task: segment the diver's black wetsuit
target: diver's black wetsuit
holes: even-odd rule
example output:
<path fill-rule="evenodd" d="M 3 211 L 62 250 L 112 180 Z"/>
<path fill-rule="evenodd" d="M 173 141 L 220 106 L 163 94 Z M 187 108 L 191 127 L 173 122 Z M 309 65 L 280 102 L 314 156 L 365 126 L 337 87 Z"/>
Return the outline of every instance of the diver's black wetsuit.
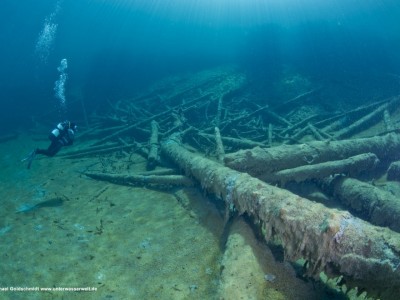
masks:
<path fill-rule="evenodd" d="M 77 131 L 77 126 L 69 121 L 65 121 L 58 124 L 56 128 L 50 133 L 49 138 L 51 141 L 51 143 L 47 149 L 41 149 L 37 148 L 34 150 L 26 157 L 21 160 L 23 162 L 27 162 L 27 168 L 30 169 L 32 163 L 36 155 L 39 154 L 45 155 L 51 157 L 55 155 L 63 146 L 68 146 L 73 144 L 75 132 Z"/>
<path fill-rule="evenodd" d="M 52 142 L 47 149 L 43 149 L 37 148 L 36 150 L 36 154 L 42 154 L 51 157 L 58 153 L 60 149 L 65 145 L 60 142 L 61 141 L 56 140 L 54 141 L 52 141 Z"/>
<path fill-rule="evenodd" d="M 47 149 L 41 149 L 37 148 L 34 154 L 41 154 L 52 157 L 64 146 L 68 146 L 73 144 L 76 128 L 75 124 L 68 121 L 64 121 L 66 122 L 59 123 L 55 129 L 50 133 L 49 138 L 52 142 Z"/>

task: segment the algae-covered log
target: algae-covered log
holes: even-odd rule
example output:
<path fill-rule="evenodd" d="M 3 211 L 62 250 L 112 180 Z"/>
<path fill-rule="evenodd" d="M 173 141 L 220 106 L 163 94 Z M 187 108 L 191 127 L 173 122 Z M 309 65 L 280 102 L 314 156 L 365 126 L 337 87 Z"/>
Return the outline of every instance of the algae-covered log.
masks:
<path fill-rule="evenodd" d="M 373 224 L 381 226 L 386 226 L 400 233 L 400 203 L 399 199 L 389 192 L 380 189 L 370 184 L 352 178 L 344 177 L 337 177 L 330 181 L 329 185 L 334 195 L 345 205 L 351 208 Z"/>
<path fill-rule="evenodd" d="M 215 133 L 216 151 L 217 157 L 220 162 L 223 162 L 223 160 L 225 153 L 223 143 L 222 143 L 220 131 L 218 127 L 215 127 Z"/>
<path fill-rule="evenodd" d="M 400 161 L 395 161 L 397 162 L 392 162 L 389 167 L 387 173 L 387 179 L 390 180 L 395 180 L 400 181 Z"/>
<path fill-rule="evenodd" d="M 133 185 L 137 184 L 144 185 L 171 185 L 192 186 L 192 181 L 188 177 L 180 175 L 150 175 L 146 176 L 142 175 L 116 174 L 89 172 L 83 173 L 87 176 L 97 180 L 101 180 L 123 185 Z"/>
<path fill-rule="evenodd" d="M 158 153 L 159 147 L 158 138 L 159 140 L 158 133 L 158 123 L 154 120 L 152 120 L 151 125 L 151 134 L 149 143 L 149 147 L 148 160 L 147 167 L 149 170 L 153 170 L 156 166 L 158 159 Z"/>
<path fill-rule="evenodd" d="M 91 147 L 77 151 L 72 152 L 63 154 L 62 156 L 66 158 L 72 159 L 85 157 L 97 155 L 110 153 L 123 150 L 132 149 L 136 149 L 139 153 L 144 151 L 139 151 L 142 147 L 140 143 L 135 142 L 131 144 L 114 146 L 115 144 L 111 146 L 106 145 L 104 146 Z"/>
<path fill-rule="evenodd" d="M 221 137 L 223 144 L 229 145 L 233 147 L 240 148 L 248 148 L 260 146 L 261 147 L 265 147 L 266 145 L 262 143 L 254 141 L 248 139 L 240 138 L 225 137 Z M 216 138 L 213 135 L 204 133 L 199 133 L 200 136 L 211 139 Z"/>
<path fill-rule="evenodd" d="M 364 153 L 373 153 L 382 161 L 391 161 L 400 157 L 400 135 L 395 133 L 391 133 L 384 136 L 379 136 L 368 138 L 338 141 L 318 141 L 295 145 L 284 145 L 266 149 L 257 147 L 250 150 L 242 150 L 235 153 L 225 155 L 225 165 L 239 171 L 243 171 L 260 178 L 264 173 L 272 173 L 280 170 L 293 168 L 309 164 L 314 164 L 334 160 L 338 160 Z"/>
<path fill-rule="evenodd" d="M 383 119 L 386 131 L 388 131 L 389 132 L 394 130 L 395 128 L 391 119 L 390 114 L 388 109 L 385 109 L 383 113 Z"/>
<path fill-rule="evenodd" d="M 247 214 L 264 225 L 266 239 L 279 238 L 283 246 L 286 258 L 293 261 L 299 258 L 305 258 L 309 263 L 309 271 L 311 275 L 317 276 L 320 271 L 338 270 L 342 274 L 357 281 L 358 286 L 378 287 L 382 289 L 392 289 L 396 286 L 398 293 L 400 282 L 400 234 L 385 228 L 377 227 L 351 215 L 347 212 L 329 208 L 296 195 L 290 192 L 268 184 L 245 173 L 241 173 L 198 155 L 190 152 L 181 146 L 180 139 L 175 135 L 163 143 L 161 147 L 162 153 L 184 169 L 187 175 L 191 175 L 198 180 L 205 189 L 222 197 L 228 207 L 235 207 L 240 214 Z"/>
<path fill-rule="evenodd" d="M 59 156 L 71 156 L 83 154 L 92 152 L 93 151 L 102 150 L 120 146 L 120 143 L 116 142 L 115 143 L 111 143 L 103 145 L 91 147 L 86 147 L 81 149 L 63 152 L 57 155 Z"/>
<path fill-rule="evenodd" d="M 291 181 L 301 182 L 310 179 L 321 179 L 331 175 L 344 173 L 351 176 L 358 175 L 360 172 L 368 170 L 373 170 L 379 161 L 376 155 L 372 153 L 365 153 L 341 160 L 327 162 L 316 164 L 297 167 L 295 168 L 282 170 L 272 174 L 265 174 L 262 179 L 271 182 L 279 182 L 284 183 Z"/>
<path fill-rule="evenodd" d="M 398 101 L 398 98 L 390 102 L 385 103 L 377 108 L 372 112 L 348 126 L 337 132 L 334 136 L 334 137 L 338 139 L 341 138 L 345 138 L 350 136 L 355 133 L 366 129 L 367 128 L 371 127 L 367 125 L 373 125 L 372 122 L 386 110 L 387 110 L 389 106 Z M 377 123 L 377 120 L 374 121 Z"/>

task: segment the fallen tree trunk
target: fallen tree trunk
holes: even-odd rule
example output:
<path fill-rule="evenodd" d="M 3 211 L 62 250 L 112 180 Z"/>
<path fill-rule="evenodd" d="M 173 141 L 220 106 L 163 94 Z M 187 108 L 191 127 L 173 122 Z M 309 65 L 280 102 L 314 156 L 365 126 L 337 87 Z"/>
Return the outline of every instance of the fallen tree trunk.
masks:
<path fill-rule="evenodd" d="M 325 140 L 325 139 L 318 130 L 317 128 L 310 123 L 309 124 L 308 122 L 307 127 L 312 134 L 314 136 L 315 140 L 321 141 Z"/>
<path fill-rule="evenodd" d="M 284 136 L 287 134 L 288 134 L 298 128 L 303 127 L 304 127 L 303 125 L 308 123 L 315 119 L 319 119 L 324 116 L 320 114 L 315 114 L 303 119 L 297 123 L 285 129 L 280 132 L 280 135 Z"/>
<path fill-rule="evenodd" d="M 271 147 L 272 147 L 273 133 L 273 127 L 272 123 L 269 123 L 268 128 L 268 146 Z"/>
<path fill-rule="evenodd" d="M 120 145 L 120 143 L 116 142 L 114 143 L 110 143 L 108 144 L 91 147 L 86 147 L 81 149 L 70 151 L 63 152 L 57 155 L 62 157 L 65 156 L 70 156 L 79 154 L 83 154 L 89 152 L 106 149 L 116 147 Z"/>
<path fill-rule="evenodd" d="M 279 110 L 288 106 L 290 106 L 290 108 L 293 108 L 293 106 L 297 106 L 302 104 L 304 99 L 313 94 L 316 92 L 318 92 L 322 89 L 320 88 L 315 88 L 315 89 L 305 92 L 294 97 L 274 107 L 275 110 Z"/>
<path fill-rule="evenodd" d="M 160 169 L 148 171 L 136 173 L 136 175 L 146 176 L 153 175 L 176 175 L 177 171 L 178 170 L 173 169 L 163 168 L 161 169 Z"/>
<path fill-rule="evenodd" d="M 384 104 L 380 106 L 372 112 L 350 125 L 335 133 L 334 136 L 336 139 L 345 138 L 350 136 L 356 133 L 366 129 L 372 126 L 375 118 L 375 123 L 379 122 L 376 118 L 382 114 L 393 103 L 397 101 L 398 100 L 390 102 Z"/>
<path fill-rule="evenodd" d="M 332 122 L 335 122 L 341 119 L 343 120 L 345 119 L 349 119 L 351 120 L 360 118 L 366 114 L 364 113 L 368 113 L 372 110 L 384 103 L 387 103 L 396 98 L 392 97 L 378 102 L 374 102 L 360 107 L 355 108 L 355 109 L 338 114 L 336 114 L 333 116 L 327 119 L 314 123 L 315 126 L 319 127 L 330 126 L 327 124 L 332 124 Z M 346 123 L 347 126 L 347 122 L 343 122 Z"/>
<path fill-rule="evenodd" d="M 372 170 L 375 168 L 379 161 L 376 155 L 371 153 L 367 153 L 349 157 L 348 159 L 331 161 L 317 164 L 302 166 L 295 168 L 282 170 L 272 174 L 261 175 L 259 179 L 269 182 L 279 182 L 283 185 L 287 182 L 292 181 L 301 182 L 310 179 L 320 179 L 325 178 L 331 175 L 344 173 L 350 176 L 354 176 L 357 175 L 363 171 Z"/>
<path fill-rule="evenodd" d="M 247 139 L 243 139 L 228 137 L 221 137 L 221 139 L 223 143 L 231 146 L 234 147 L 241 148 L 239 147 L 245 148 L 249 148 L 259 146 L 266 147 L 266 145 L 262 143 L 254 141 Z M 215 136 L 208 134 L 200 132 L 199 135 L 210 139 L 215 139 Z"/>
<path fill-rule="evenodd" d="M 334 196 L 339 199 L 341 203 L 349 207 L 371 223 L 380 226 L 386 226 L 393 230 L 400 232 L 400 201 L 392 194 L 370 184 L 348 177 L 339 177 L 332 180 L 327 180 L 324 182 L 329 182 L 328 185 Z"/>
<path fill-rule="evenodd" d="M 201 156 L 192 153 L 182 147 L 178 136 L 174 136 L 163 143 L 161 147 L 162 153 L 181 167 L 187 174 L 197 179 L 205 189 L 221 197 L 229 208 L 237 210 L 241 214 L 247 214 L 264 227 L 266 240 L 277 238 L 281 241 L 287 259 L 294 261 L 300 258 L 305 258 L 308 262 L 308 272 L 316 278 L 321 271 L 337 270 L 348 278 L 356 281 L 359 286 L 376 287 L 383 290 L 390 289 L 394 294 L 400 291 L 400 234 L 384 228 L 374 226 L 353 216 L 347 212 L 329 208 L 296 195 L 288 191 L 267 184 L 247 174 L 238 172 Z"/>
<path fill-rule="evenodd" d="M 138 185 L 136 184 L 145 185 L 156 185 L 167 186 L 171 185 L 186 186 L 192 186 L 193 182 L 188 177 L 180 175 L 150 175 L 146 176 L 142 175 L 116 174 L 103 173 L 89 172 L 85 172 L 84 175 L 97 180 L 101 180 L 106 181 L 117 184 L 126 185 Z"/>
<path fill-rule="evenodd" d="M 223 144 L 221 139 L 221 135 L 218 127 L 215 127 L 215 135 L 216 149 L 216 153 L 218 160 L 218 161 L 223 162 L 224 157 L 225 153 Z"/>
<path fill-rule="evenodd" d="M 400 161 L 395 161 L 397 162 L 392 162 L 389 167 L 387 171 L 387 180 L 395 180 L 400 181 Z"/>
<path fill-rule="evenodd" d="M 158 124 L 154 119 L 151 123 L 151 135 L 149 143 L 148 161 L 147 166 L 148 170 L 154 170 L 158 161 L 158 155 L 159 145 L 158 141 L 159 137 L 158 136 Z"/>
<path fill-rule="evenodd" d="M 135 143 L 124 145 L 109 147 L 97 148 L 99 149 L 91 150 L 90 148 L 85 151 L 83 150 L 79 153 L 67 155 L 62 156 L 66 158 L 72 159 L 90 156 L 96 155 L 109 153 L 128 149 L 138 149 L 142 146 L 140 144 L 135 142 Z"/>
<path fill-rule="evenodd" d="M 387 109 L 385 109 L 383 115 L 383 119 L 386 131 L 392 131 L 396 128 L 393 125 L 390 115 L 389 110 Z"/>
<path fill-rule="evenodd" d="M 224 159 L 225 165 L 239 171 L 246 172 L 254 176 L 259 177 L 268 173 L 273 173 L 280 170 L 294 168 L 304 165 L 313 164 L 334 160 L 338 160 L 364 153 L 373 153 L 382 161 L 391 161 L 400 157 L 400 134 L 392 133 L 383 136 L 379 136 L 368 138 L 357 139 L 338 141 L 318 141 L 295 145 L 284 145 L 266 149 L 257 147 L 250 150 L 243 150 L 230 154 L 226 154 Z"/>

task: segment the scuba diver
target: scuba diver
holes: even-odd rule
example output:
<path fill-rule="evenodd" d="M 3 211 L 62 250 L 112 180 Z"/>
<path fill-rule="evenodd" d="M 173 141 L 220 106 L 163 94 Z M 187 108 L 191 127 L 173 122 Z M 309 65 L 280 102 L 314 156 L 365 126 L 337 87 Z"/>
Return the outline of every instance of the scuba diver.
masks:
<path fill-rule="evenodd" d="M 58 124 L 54 130 L 52 130 L 49 136 L 51 143 L 47 149 L 43 149 L 37 148 L 32 151 L 29 155 L 22 160 L 22 162 L 28 161 L 27 168 L 30 169 L 32 163 L 37 154 L 45 155 L 51 157 L 58 153 L 63 146 L 68 146 L 73 144 L 76 131 L 77 131 L 77 125 L 67 120 Z"/>

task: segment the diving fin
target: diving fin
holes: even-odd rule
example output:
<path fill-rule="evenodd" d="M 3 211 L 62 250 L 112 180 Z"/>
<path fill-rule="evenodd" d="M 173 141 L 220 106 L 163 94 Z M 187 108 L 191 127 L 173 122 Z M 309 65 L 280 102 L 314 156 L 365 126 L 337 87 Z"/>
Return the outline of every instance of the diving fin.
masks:
<path fill-rule="evenodd" d="M 29 155 L 21 160 L 21 162 L 25 162 L 26 161 L 28 162 L 27 167 L 27 169 L 30 169 L 32 163 L 36 155 L 36 149 L 34 149 Z"/>

